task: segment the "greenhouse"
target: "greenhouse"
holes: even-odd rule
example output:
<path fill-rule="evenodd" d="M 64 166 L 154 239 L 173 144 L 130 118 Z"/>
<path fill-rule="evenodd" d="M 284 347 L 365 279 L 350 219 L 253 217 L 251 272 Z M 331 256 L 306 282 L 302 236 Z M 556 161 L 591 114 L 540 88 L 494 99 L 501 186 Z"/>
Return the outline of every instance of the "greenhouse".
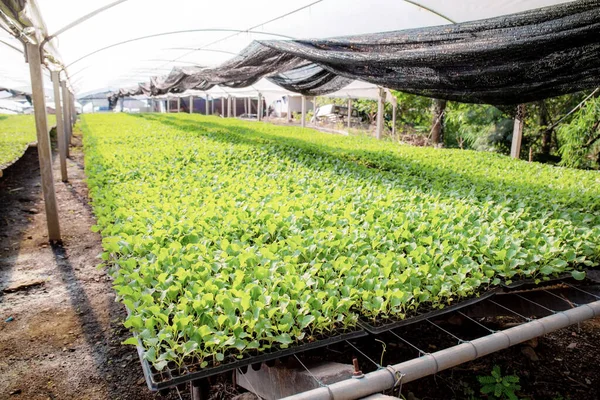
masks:
<path fill-rule="evenodd" d="M 599 0 L 437 1 L 361 1 L 311 0 L 284 4 L 261 0 L 213 3 L 144 1 L 2 0 L 0 4 L 0 283 L 0 398 L 48 399 L 448 399 L 600 399 L 600 201 L 600 4 Z"/>

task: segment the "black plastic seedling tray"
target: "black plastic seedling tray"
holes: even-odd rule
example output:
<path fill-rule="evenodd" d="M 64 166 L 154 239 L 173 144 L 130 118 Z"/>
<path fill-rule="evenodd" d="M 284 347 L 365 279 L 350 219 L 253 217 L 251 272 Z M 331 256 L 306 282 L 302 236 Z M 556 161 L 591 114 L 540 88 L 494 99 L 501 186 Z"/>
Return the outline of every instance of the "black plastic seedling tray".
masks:
<path fill-rule="evenodd" d="M 513 282 L 509 285 L 505 284 L 502 284 L 502 287 L 509 290 L 514 290 L 518 289 L 520 290 L 532 288 L 537 288 L 545 286 L 558 284 L 563 283 L 578 283 L 572 277 L 570 273 L 566 273 L 558 276 L 558 277 L 540 281 L 539 283 L 536 283 L 535 279 L 525 279 Z"/>
<path fill-rule="evenodd" d="M 500 289 L 496 288 L 488 291 L 478 296 L 441 309 L 428 312 L 409 317 L 402 320 L 394 320 L 393 322 L 385 323 L 376 326 L 368 322 L 363 319 L 359 319 L 358 324 L 360 326 L 368 332 L 372 334 L 378 334 L 404 326 L 412 324 L 431 318 L 437 317 L 472 305 L 478 303 L 499 293 Z"/>
<path fill-rule="evenodd" d="M 160 371 L 153 370 L 149 362 L 143 358 L 144 351 L 140 343 L 137 347 L 138 353 L 142 365 L 144 376 L 146 380 L 148 388 L 153 391 L 158 391 L 196 380 L 201 379 L 231 371 L 251 365 L 270 361 L 314 349 L 323 347 L 343 341 L 367 336 L 368 333 L 361 329 L 355 331 L 334 336 L 308 343 L 300 344 L 289 348 L 261 354 L 230 362 L 225 362 L 217 366 L 199 369 L 197 365 L 185 365 L 178 369 L 167 369 Z"/>

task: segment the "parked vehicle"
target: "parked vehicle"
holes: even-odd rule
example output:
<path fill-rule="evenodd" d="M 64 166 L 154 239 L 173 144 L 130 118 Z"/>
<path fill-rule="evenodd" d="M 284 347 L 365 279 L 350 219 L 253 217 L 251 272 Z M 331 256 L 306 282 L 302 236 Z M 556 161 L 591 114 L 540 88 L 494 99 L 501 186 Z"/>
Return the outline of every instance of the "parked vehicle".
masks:
<path fill-rule="evenodd" d="M 310 122 L 326 122 L 330 123 L 347 122 L 348 114 L 348 107 L 332 104 L 329 104 L 318 107 L 315 113 Z M 360 123 L 364 120 L 356 109 L 352 109 L 351 114 L 351 123 L 355 124 Z"/>

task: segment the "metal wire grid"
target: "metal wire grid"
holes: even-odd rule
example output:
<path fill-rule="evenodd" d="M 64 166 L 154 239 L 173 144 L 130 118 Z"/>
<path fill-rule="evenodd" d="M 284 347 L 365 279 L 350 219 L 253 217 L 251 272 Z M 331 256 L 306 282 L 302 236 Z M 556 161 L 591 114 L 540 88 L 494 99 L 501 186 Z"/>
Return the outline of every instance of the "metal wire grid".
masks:
<path fill-rule="evenodd" d="M 557 298 L 563 301 L 566 306 L 559 309 L 553 309 L 543 304 L 539 301 L 532 300 L 522 293 L 509 294 L 499 296 L 514 296 L 528 303 L 532 304 L 540 309 L 552 314 L 582 305 L 600 299 L 600 285 L 587 290 L 581 288 L 567 283 L 565 283 L 564 288 L 554 289 L 541 289 L 537 293 L 544 293 L 551 297 Z M 419 347 L 398 333 L 403 328 L 397 328 L 387 332 L 401 343 L 405 345 L 409 348 L 417 351 L 417 358 L 426 356 L 430 353 Z M 364 351 L 360 349 L 360 345 L 347 340 L 344 342 L 356 351 L 356 355 L 378 370 L 387 369 L 392 373 L 389 368 L 381 365 Z M 468 315 L 468 306 L 467 309 L 454 310 L 449 314 L 454 314 L 459 315 L 469 322 L 490 334 L 496 333 L 498 331 L 487 326 L 482 321 Z M 482 301 L 494 305 L 508 314 L 521 320 L 521 324 L 532 321 L 537 318 L 529 318 L 495 300 L 489 298 Z M 427 318 L 418 323 L 427 324 L 435 328 L 452 339 L 457 341 L 457 344 L 466 343 L 476 338 L 466 340 L 449 330 L 444 328 L 431 319 Z M 300 364 L 315 380 L 319 386 L 328 386 L 319 381 L 305 364 L 301 362 L 299 358 L 295 356 L 299 360 Z M 588 297 L 584 300 L 574 301 L 576 292 L 582 293 Z M 394 388 L 398 394 L 397 390 L 399 385 L 401 390 L 401 376 L 393 378 L 397 380 Z M 381 335 L 375 335 L 377 341 L 381 341 Z M 557 291 L 563 292 L 562 295 L 556 294 Z M 569 289 L 565 294 L 565 288 Z M 390 343 L 383 343 L 387 346 Z M 258 393 L 253 393 L 255 394 L 260 397 Z M 482 337 L 485 335 L 481 335 L 477 337 Z M 401 362 L 396 359 L 395 362 Z"/>
<path fill-rule="evenodd" d="M 161 390 L 188 382 L 232 371 L 256 364 L 260 365 L 262 363 L 303 352 L 309 350 L 320 348 L 346 340 L 362 337 L 368 334 L 361 329 L 357 330 L 309 343 L 299 345 L 286 349 L 275 351 L 222 364 L 218 366 L 209 368 L 202 368 L 198 362 L 185 364 L 178 368 L 171 368 L 167 367 L 161 371 L 157 371 L 153 369 L 148 361 L 143 358 L 143 351 L 138 345 L 138 351 L 144 372 L 148 387 L 152 390 Z"/>
<path fill-rule="evenodd" d="M 201 369 L 198 363 L 185 365 L 178 369 L 166 369 L 162 371 L 153 371 L 148 362 L 140 356 L 149 387 L 153 390 L 159 390 L 206 377 L 236 370 L 243 376 L 242 368 L 252 365 L 256 365 L 289 356 L 293 356 L 298 362 L 315 380 L 318 385 L 326 387 L 324 383 L 318 380 L 298 355 L 309 350 L 326 347 L 325 351 L 337 353 L 330 345 L 336 345 L 342 343 L 350 347 L 357 357 L 378 369 L 388 369 L 379 363 L 363 347 L 364 341 L 377 340 L 387 347 L 392 342 L 382 340 L 385 336 L 392 337 L 396 342 L 416 351 L 418 357 L 426 356 L 430 353 L 401 335 L 403 329 L 415 329 L 416 324 L 426 324 L 441 332 L 453 344 L 439 349 L 450 347 L 455 344 L 467 343 L 472 340 L 498 331 L 485 324 L 484 318 L 477 318 L 469 315 L 469 310 L 474 307 L 483 305 L 487 302 L 508 315 L 518 319 L 523 323 L 532 321 L 535 317 L 528 317 L 504 304 L 503 300 L 512 296 L 530 304 L 549 315 L 600 299 L 600 286 L 582 288 L 564 282 L 560 288 L 548 289 L 537 289 L 535 293 L 544 293 L 550 298 L 558 298 L 564 303 L 564 307 L 553 309 L 543 304 L 540 300 L 536 301 L 529 298 L 527 291 L 516 293 L 501 294 L 483 299 L 478 303 L 452 310 L 443 315 L 423 319 L 411 325 L 407 325 L 376 334 L 368 335 L 362 330 L 313 343 L 297 346 L 287 349 L 222 365 L 218 367 Z M 458 315 L 478 329 L 484 334 L 468 339 L 446 327 L 441 326 L 435 319 L 442 318 L 449 318 L 453 315 Z M 400 382 L 402 377 L 395 377 Z"/>

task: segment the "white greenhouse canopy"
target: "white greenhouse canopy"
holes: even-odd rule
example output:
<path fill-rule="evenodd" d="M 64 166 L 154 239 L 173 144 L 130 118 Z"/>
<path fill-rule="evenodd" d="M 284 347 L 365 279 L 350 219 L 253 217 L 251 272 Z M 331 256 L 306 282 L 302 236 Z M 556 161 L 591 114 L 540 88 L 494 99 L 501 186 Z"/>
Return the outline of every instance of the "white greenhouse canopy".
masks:
<path fill-rule="evenodd" d="M 275 2 L 266 0 L 206 2 L 186 0 L 171 3 L 157 0 L 85 0 L 25 0 L 33 10 L 37 8 L 49 34 L 56 37 L 50 42 L 58 51 L 71 79 L 71 86 L 80 94 L 122 88 L 146 81 L 152 76 L 165 75 L 174 67 L 195 65 L 213 67 L 229 59 L 255 40 L 295 38 L 320 38 L 381 32 L 423 27 L 494 17 L 566 2 L 562 0 L 455 0 L 451 1 L 433 0 L 404 1 L 396 0 L 301 0 L 294 2 Z M 21 43 L 0 29 L 0 85 L 25 90 L 29 87 L 28 70 L 22 54 L 10 47 L 22 48 Z M 69 29 L 63 29 L 89 14 L 103 8 L 105 9 Z M 354 96 L 347 91 L 339 96 L 348 97 Z"/>

